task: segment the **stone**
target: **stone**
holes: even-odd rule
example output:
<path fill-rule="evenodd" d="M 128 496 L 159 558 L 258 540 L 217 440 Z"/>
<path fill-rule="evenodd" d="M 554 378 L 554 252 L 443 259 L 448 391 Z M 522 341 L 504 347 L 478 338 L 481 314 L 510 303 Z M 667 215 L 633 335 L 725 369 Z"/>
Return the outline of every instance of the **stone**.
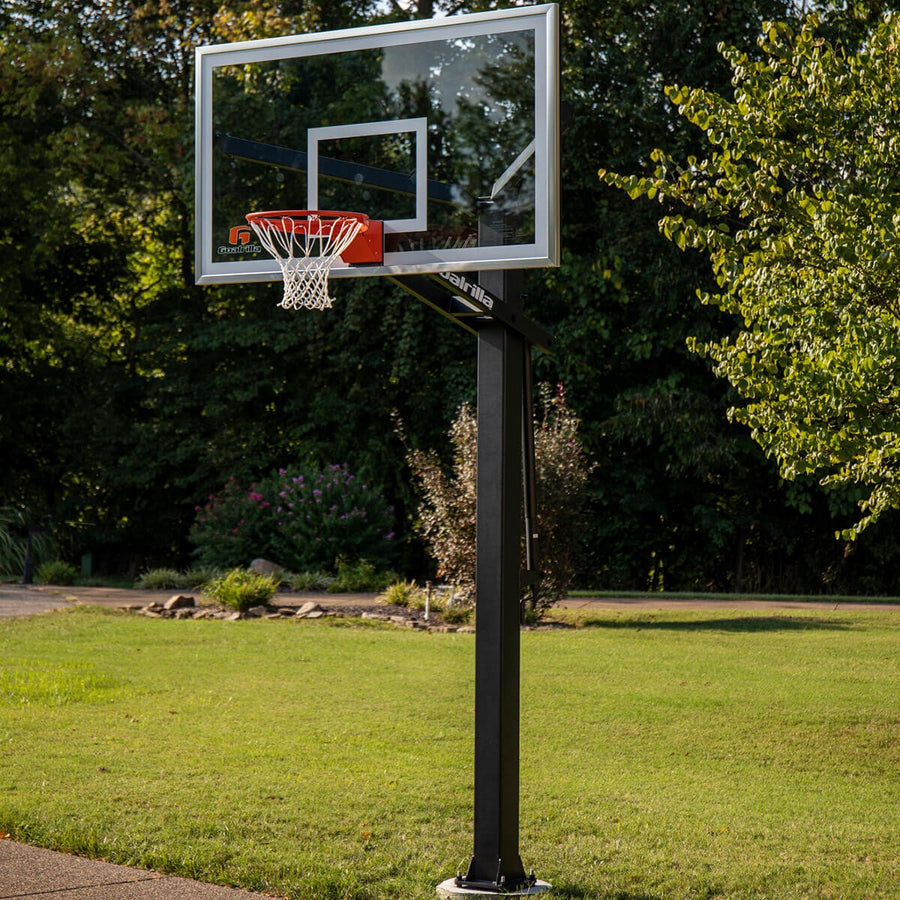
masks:
<path fill-rule="evenodd" d="M 304 618 L 312 619 L 316 619 L 324 616 L 325 614 L 324 610 L 318 609 L 319 610 L 314 610 L 306 614 Z"/>
<path fill-rule="evenodd" d="M 264 616 L 270 612 L 269 608 L 265 605 L 257 605 L 247 610 L 247 615 L 250 617 L 259 618 Z"/>
<path fill-rule="evenodd" d="M 163 608 L 168 611 L 180 609 L 193 608 L 196 606 L 194 598 L 188 595 L 174 594 L 164 603 Z"/>
<path fill-rule="evenodd" d="M 175 619 L 182 619 L 193 618 L 194 613 L 192 609 L 188 608 L 182 608 L 175 610 L 174 615 Z"/>
<path fill-rule="evenodd" d="M 278 574 L 284 571 L 282 567 L 271 561 L 261 558 L 257 558 L 252 561 L 249 567 L 249 571 L 255 574 L 267 575 Z"/>
<path fill-rule="evenodd" d="M 298 617 L 306 616 L 313 612 L 319 612 L 323 611 L 320 605 L 313 601 L 308 601 L 298 608 L 295 614 Z"/>

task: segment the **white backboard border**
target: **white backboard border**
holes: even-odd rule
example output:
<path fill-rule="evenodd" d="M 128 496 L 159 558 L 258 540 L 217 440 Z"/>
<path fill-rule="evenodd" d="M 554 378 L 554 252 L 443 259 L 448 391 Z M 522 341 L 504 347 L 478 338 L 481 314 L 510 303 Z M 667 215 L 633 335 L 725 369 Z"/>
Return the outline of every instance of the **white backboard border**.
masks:
<path fill-rule="evenodd" d="M 244 42 L 196 47 L 195 164 L 195 277 L 198 284 L 234 283 L 281 280 L 281 272 L 273 259 L 218 262 L 212 259 L 213 188 L 212 161 L 214 149 L 212 94 L 213 73 L 217 67 L 249 64 L 289 58 L 376 48 L 425 40 L 454 40 L 473 36 L 533 29 L 535 34 L 535 140 L 494 184 L 512 176 L 533 154 L 535 161 L 535 243 L 386 253 L 383 266 L 336 268 L 331 277 L 351 277 L 558 266 L 560 261 L 559 114 L 559 23 L 557 3 L 494 11 Z M 421 136 L 422 120 L 412 119 L 401 128 L 416 133 L 416 180 L 427 177 L 427 161 L 421 162 L 418 154 L 428 146 Z M 427 191 L 419 190 L 415 218 L 392 223 L 395 231 L 401 224 L 422 223 L 428 217 L 422 208 Z M 400 122 L 366 123 L 365 128 L 390 124 L 391 131 L 365 133 L 391 133 Z M 336 129 L 317 129 L 319 142 Z"/>

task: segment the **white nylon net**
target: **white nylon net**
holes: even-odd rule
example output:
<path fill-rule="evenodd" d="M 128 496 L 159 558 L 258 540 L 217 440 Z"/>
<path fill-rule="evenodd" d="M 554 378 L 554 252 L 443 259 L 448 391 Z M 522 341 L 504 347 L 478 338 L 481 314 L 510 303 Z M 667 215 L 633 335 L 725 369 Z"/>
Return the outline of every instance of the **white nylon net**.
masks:
<path fill-rule="evenodd" d="M 287 309 L 324 309 L 332 307 L 333 301 L 328 292 L 328 278 L 332 266 L 365 226 L 364 222 L 351 216 L 326 218 L 310 213 L 301 222 L 295 216 L 274 214 L 248 219 L 261 244 L 278 262 L 283 275 L 284 291 L 280 307 Z"/>

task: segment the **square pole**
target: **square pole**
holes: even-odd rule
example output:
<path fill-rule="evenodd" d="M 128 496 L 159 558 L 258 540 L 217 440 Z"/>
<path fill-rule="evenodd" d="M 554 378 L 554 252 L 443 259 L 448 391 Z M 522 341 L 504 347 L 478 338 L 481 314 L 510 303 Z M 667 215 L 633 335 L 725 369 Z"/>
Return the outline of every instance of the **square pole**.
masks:
<path fill-rule="evenodd" d="M 482 323 L 478 335 L 478 400 L 476 616 L 474 853 L 464 881 L 465 886 L 489 885 L 495 890 L 516 889 L 528 880 L 519 853 L 520 599 L 522 512 L 522 436 L 524 355 L 529 350 L 523 338 L 495 319 Z M 480 283 L 503 299 L 516 303 L 519 297 L 520 272 L 482 272 Z"/>

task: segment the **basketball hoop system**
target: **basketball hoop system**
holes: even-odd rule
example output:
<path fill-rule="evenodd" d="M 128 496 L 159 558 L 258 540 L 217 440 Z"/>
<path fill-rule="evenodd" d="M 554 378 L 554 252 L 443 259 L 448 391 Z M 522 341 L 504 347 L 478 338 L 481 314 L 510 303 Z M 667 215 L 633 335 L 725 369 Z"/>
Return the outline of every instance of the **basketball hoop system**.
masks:
<path fill-rule="evenodd" d="M 328 279 L 332 267 L 358 236 L 369 230 L 369 217 L 360 213 L 318 210 L 285 210 L 247 213 L 246 218 L 262 245 L 278 262 L 283 276 L 284 294 L 279 306 L 286 309 L 312 309 L 319 310 L 330 308 L 333 302 L 328 292 Z"/>

